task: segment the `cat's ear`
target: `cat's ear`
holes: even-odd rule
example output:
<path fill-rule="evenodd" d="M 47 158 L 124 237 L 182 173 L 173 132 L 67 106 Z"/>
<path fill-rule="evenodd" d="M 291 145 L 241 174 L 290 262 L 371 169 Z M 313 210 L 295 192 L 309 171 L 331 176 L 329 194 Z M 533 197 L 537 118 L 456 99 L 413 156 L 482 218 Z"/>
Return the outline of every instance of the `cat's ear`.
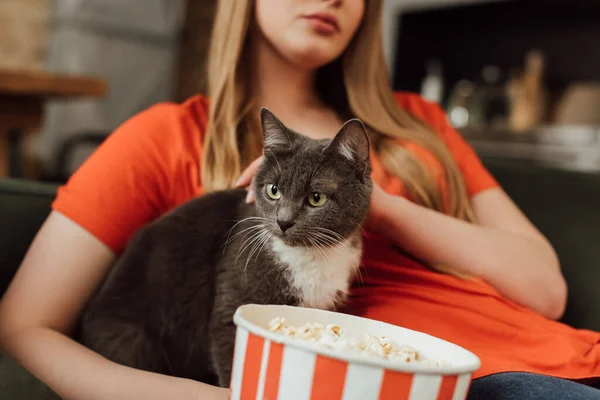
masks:
<path fill-rule="evenodd" d="M 269 110 L 263 107 L 261 110 L 261 123 L 264 141 L 264 148 L 273 151 L 279 151 L 291 149 L 294 139 L 292 134 L 278 118 Z"/>
<path fill-rule="evenodd" d="M 351 119 L 344 124 L 335 137 L 329 146 L 330 150 L 353 162 L 362 163 L 368 163 L 370 154 L 370 143 L 366 129 L 363 123 L 358 119 Z"/>

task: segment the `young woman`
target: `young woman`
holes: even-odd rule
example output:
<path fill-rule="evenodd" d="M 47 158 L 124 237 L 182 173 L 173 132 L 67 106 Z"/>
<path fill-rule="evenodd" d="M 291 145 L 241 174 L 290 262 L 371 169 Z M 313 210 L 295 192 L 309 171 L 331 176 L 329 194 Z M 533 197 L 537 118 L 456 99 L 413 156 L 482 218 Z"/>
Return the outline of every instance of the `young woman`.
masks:
<path fill-rule="evenodd" d="M 554 251 L 544 237 L 528 222 L 481 164 L 474 152 L 448 124 L 441 109 L 412 94 L 393 94 L 388 81 L 382 51 L 380 16 L 382 0 L 221 0 L 218 7 L 209 62 L 209 98 L 197 96 L 180 105 L 162 103 L 134 117 L 113 133 L 58 193 L 53 210 L 37 236 L 0 306 L 0 339 L 4 349 L 65 399 L 226 399 L 228 391 L 186 380 L 139 371 L 112 363 L 74 342 L 68 337 L 83 308 L 135 230 L 183 202 L 207 192 L 234 186 L 244 168 L 251 165 L 238 184 L 247 185 L 261 151 L 258 109 L 268 106 L 290 127 L 313 138 L 330 138 L 348 117 L 359 117 L 369 128 L 373 146 L 373 179 L 376 184 L 369 223 L 363 283 L 355 286 L 349 312 L 423 331 L 465 346 L 479 355 L 483 363 L 472 386 L 471 398 L 508 398 L 516 392 L 518 398 L 564 398 L 564 390 L 580 399 L 597 398 L 599 392 L 589 386 L 548 376 L 575 379 L 600 377 L 600 334 L 572 329 L 557 322 L 565 307 L 566 289 Z"/>

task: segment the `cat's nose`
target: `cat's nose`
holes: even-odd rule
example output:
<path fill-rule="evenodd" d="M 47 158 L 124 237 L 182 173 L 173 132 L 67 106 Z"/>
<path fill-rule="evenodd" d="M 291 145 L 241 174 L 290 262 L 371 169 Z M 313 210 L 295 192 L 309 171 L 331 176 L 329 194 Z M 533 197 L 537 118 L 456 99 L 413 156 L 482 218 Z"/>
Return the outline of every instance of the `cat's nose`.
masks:
<path fill-rule="evenodd" d="M 294 225 L 294 222 L 291 220 L 277 220 L 277 223 L 280 228 L 283 231 L 281 232 L 285 232 L 289 229 Z"/>

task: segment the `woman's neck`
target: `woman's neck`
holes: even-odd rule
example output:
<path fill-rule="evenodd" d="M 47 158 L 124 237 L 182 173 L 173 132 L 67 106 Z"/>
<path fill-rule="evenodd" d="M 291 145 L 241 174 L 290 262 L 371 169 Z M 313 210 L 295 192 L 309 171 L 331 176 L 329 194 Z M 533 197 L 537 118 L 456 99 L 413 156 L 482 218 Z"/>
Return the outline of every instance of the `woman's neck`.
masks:
<path fill-rule="evenodd" d="M 272 110 L 275 114 L 284 116 L 298 110 L 310 108 L 319 108 L 325 106 L 315 89 L 316 70 L 298 68 L 290 64 L 269 44 L 264 40 L 256 38 L 253 48 L 252 73 L 251 78 L 254 83 L 255 98 L 259 107 L 266 107 Z"/>

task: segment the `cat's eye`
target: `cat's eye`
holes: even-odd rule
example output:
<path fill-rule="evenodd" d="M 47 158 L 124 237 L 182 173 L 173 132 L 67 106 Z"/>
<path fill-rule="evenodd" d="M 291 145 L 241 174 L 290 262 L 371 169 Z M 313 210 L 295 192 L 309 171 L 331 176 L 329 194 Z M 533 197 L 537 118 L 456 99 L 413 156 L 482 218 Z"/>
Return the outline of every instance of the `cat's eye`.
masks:
<path fill-rule="evenodd" d="M 309 204 L 314 207 L 318 207 L 324 204 L 327 199 L 326 195 L 319 193 L 310 193 L 308 200 L 309 200 Z"/>
<path fill-rule="evenodd" d="M 281 198 L 281 193 L 276 185 L 272 184 L 267 184 L 266 187 L 266 193 L 268 197 L 274 200 L 277 200 Z"/>

